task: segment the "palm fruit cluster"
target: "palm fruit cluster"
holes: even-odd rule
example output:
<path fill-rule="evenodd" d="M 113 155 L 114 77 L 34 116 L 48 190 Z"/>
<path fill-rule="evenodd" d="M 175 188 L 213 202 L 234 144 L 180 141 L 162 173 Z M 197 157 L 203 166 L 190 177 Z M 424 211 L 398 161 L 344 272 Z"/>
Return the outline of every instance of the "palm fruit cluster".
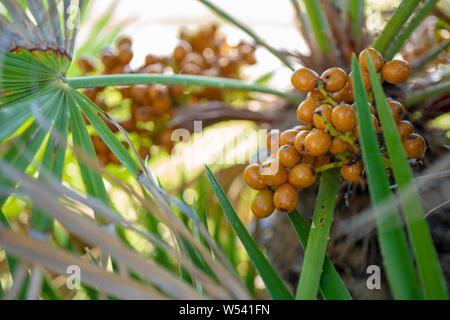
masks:
<path fill-rule="evenodd" d="M 143 64 L 134 71 L 129 65 L 133 57 L 132 42 L 128 37 L 121 38 L 117 43 L 115 48 L 107 47 L 101 51 L 101 68 L 96 68 L 95 64 L 88 58 L 78 58 L 78 65 L 84 75 L 102 68 L 102 74 L 122 74 L 145 73 L 172 74 L 174 73 L 240 79 L 242 67 L 255 64 L 255 47 L 245 42 L 241 42 L 236 45 L 230 45 L 225 37 L 218 30 L 216 25 L 209 25 L 192 32 L 182 31 L 179 36 L 179 42 L 170 55 L 162 57 L 148 54 Z M 225 101 L 224 91 L 218 88 L 190 87 L 179 85 L 168 85 L 155 84 L 151 85 L 143 85 L 125 86 L 116 88 L 121 96 L 120 106 L 126 105 L 129 110 L 127 119 L 118 123 L 129 133 L 135 133 L 142 142 L 139 152 L 142 157 L 148 156 L 151 145 L 163 146 L 169 154 L 174 146 L 171 140 L 171 133 L 176 128 L 168 128 L 166 124 L 172 118 L 177 107 L 183 104 L 193 104 L 206 100 Z M 101 164 L 119 163 L 114 155 L 98 137 L 93 136 L 92 140 Z M 102 98 L 105 88 L 89 88 L 84 91 L 85 95 L 105 111 L 110 111 L 116 107 L 108 105 Z"/>
<path fill-rule="evenodd" d="M 358 182 L 364 175 L 358 141 L 359 131 L 353 95 L 352 76 L 340 68 L 331 68 L 323 72 L 321 76 L 307 67 L 295 71 L 291 78 L 292 85 L 299 91 L 307 94 L 306 99 L 298 106 L 297 113 L 298 125 L 281 133 L 277 130 L 272 130 L 267 137 L 267 148 L 271 154 L 262 164 L 252 163 L 244 170 L 243 177 L 247 185 L 258 191 L 251 204 L 251 208 L 256 217 L 263 218 L 270 216 L 276 209 L 282 212 L 290 212 L 295 209 L 298 201 L 298 190 L 311 186 L 316 180 L 319 173 L 332 168 L 340 168 L 342 177 L 349 183 Z M 373 48 L 368 48 L 361 52 L 359 59 L 365 90 L 370 92 L 371 85 L 367 68 L 366 53 L 370 55 L 380 78 L 385 81 L 395 84 L 405 81 L 410 76 L 410 68 L 407 62 L 400 60 L 393 60 L 385 63 L 381 54 Z M 403 119 L 405 115 L 405 108 L 398 101 L 388 98 L 388 104 L 403 142 L 404 149 L 408 157 L 416 159 L 423 156 L 426 148 L 426 143 L 423 137 L 413 132 L 413 125 L 408 121 Z M 378 137 L 380 147 L 386 149 L 375 105 L 370 105 L 372 122 Z"/>

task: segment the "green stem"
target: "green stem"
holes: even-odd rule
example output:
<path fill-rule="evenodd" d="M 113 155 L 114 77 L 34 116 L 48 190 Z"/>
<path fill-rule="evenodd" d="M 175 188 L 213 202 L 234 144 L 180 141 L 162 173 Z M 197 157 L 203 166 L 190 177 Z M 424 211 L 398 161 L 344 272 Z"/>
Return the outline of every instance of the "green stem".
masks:
<path fill-rule="evenodd" d="M 415 73 L 419 71 L 426 65 L 437 57 L 440 53 L 448 48 L 450 44 L 450 40 L 447 40 L 435 48 L 431 50 L 424 56 L 418 59 L 418 60 L 412 67 L 412 73 Z"/>
<path fill-rule="evenodd" d="M 373 45 L 373 47 L 379 51 L 384 55 L 389 45 L 400 31 L 412 13 L 419 4 L 421 0 L 403 0 L 398 7 L 383 29 L 380 35 Z"/>
<path fill-rule="evenodd" d="M 336 137 L 349 144 L 353 147 L 356 152 L 360 151 L 359 150 L 358 145 L 357 147 L 355 143 L 356 137 L 350 132 L 346 132 L 348 133 L 343 134 L 337 131 L 331 123 L 327 121 L 323 115 L 319 115 L 320 120 L 323 122 L 326 129 L 331 136 Z"/>
<path fill-rule="evenodd" d="M 306 248 L 304 260 L 296 295 L 296 299 L 305 299 L 309 300 L 316 299 L 326 256 L 326 250 L 329 238 L 332 220 L 340 178 L 340 171 L 336 169 L 325 171 L 322 176 L 311 228 L 308 238 L 308 244 Z"/>
<path fill-rule="evenodd" d="M 194 85 L 212 87 L 233 89 L 268 93 L 298 102 L 298 98 L 287 94 L 283 92 L 272 89 L 262 85 L 254 84 L 246 84 L 238 80 L 225 78 L 188 75 L 174 74 L 176 75 L 152 74 L 119 74 L 115 75 L 107 75 L 80 77 L 65 78 L 63 81 L 73 88 L 83 88 L 126 85 L 147 84 L 171 84 Z"/>
<path fill-rule="evenodd" d="M 438 0 L 426 0 L 412 19 L 410 23 L 406 26 L 399 36 L 393 42 L 392 48 L 390 48 L 385 56 L 385 60 L 390 60 L 394 57 L 396 53 L 398 53 L 412 33 L 424 19 L 431 11 L 435 6 Z"/>
<path fill-rule="evenodd" d="M 403 104 L 407 107 L 417 104 L 430 98 L 438 95 L 443 94 L 450 92 L 450 81 L 447 81 L 434 85 L 415 92 L 410 95 L 409 96 Z"/>
<path fill-rule="evenodd" d="M 351 297 L 343 282 L 331 261 L 328 257 L 325 257 L 323 271 L 320 282 L 320 291 L 323 298 L 327 300 L 350 300 Z M 310 232 L 310 227 L 306 220 L 299 212 L 295 210 L 287 215 L 298 237 L 303 248 L 306 249 Z"/>
<path fill-rule="evenodd" d="M 338 105 L 337 102 L 332 99 L 328 94 L 324 88 L 324 86 L 322 82 L 319 82 L 318 90 L 326 97 L 326 98 L 320 101 L 323 103 L 327 103 L 333 106 L 334 107 Z"/>
<path fill-rule="evenodd" d="M 327 24 L 326 26 L 325 18 L 319 4 L 318 0 L 304 0 L 304 3 L 307 13 L 315 38 L 320 49 L 324 55 L 331 59 L 332 57 L 330 49 L 329 41 L 327 33 L 328 29 Z"/>
<path fill-rule="evenodd" d="M 331 163 L 323 165 L 315 169 L 313 169 L 317 172 L 322 172 L 335 168 L 339 168 L 343 165 L 345 161 L 341 161 L 339 162 Z"/>
<path fill-rule="evenodd" d="M 252 30 L 250 28 L 239 21 L 209 1 L 207 0 L 198 0 L 202 3 L 208 7 L 218 15 L 232 24 L 239 28 L 250 36 L 255 42 L 257 44 L 264 47 L 282 62 L 286 66 L 292 70 L 295 70 L 286 59 L 279 51 L 272 47 L 264 41 Z"/>

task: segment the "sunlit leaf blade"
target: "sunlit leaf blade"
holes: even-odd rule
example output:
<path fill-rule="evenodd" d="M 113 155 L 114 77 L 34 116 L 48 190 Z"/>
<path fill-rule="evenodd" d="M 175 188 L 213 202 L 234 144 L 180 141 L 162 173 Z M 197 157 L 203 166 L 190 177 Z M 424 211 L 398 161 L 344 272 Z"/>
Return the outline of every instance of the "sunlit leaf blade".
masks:
<path fill-rule="evenodd" d="M 69 97 L 70 122 L 70 126 L 73 138 L 74 145 L 80 149 L 87 156 L 94 160 L 97 160 L 96 154 L 89 134 L 81 114 L 75 101 L 72 97 Z M 101 176 L 88 165 L 77 155 L 79 165 L 83 181 L 86 188 L 86 192 L 90 195 L 103 201 L 108 204 L 108 199 L 105 187 Z"/>
<path fill-rule="evenodd" d="M 379 51 L 384 55 L 388 47 L 393 41 L 405 24 L 418 5 L 420 4 L 421 0 L 402 0 L 392 16 L 387 23 L 383 29 L 381 33 L 374 43 L 373 47 Z"/>
<path fill-rule="evenodd" d="M 1 160 L 7 162 L 20 171 L 24 172 L 32 161 L 43 142 L 44 139 L 47 134 L 48 130 L 40 126 L 35 119 L 18 138 L 14 142 L 2 156 Z M 48 107 L 52 105 L 53 98 L 47 101 L 47 105 L 44 106 L 42 115 L 51 125 L 55 119 L 58 110 L 49 110 Z M 5 186 L 13 187 L 16 183 L 9 180 L 4 176 L 0 176 L 0 185 Z M 0 208 L 5 203 L 6 199 L 5 197 L 0 197 Z"/>
<path fill-rule="evenodd" d="M 63 172 L 66 147 L 65 149 L 65 142 L 67 138 L 68 130 L 68 107 L 67 109 L 68 98 L 64 95 L 60 95 L 58 100 L 55 105 L 61 104 L 55 124 L 55 125 L 50 134 L 44 154 L 38 179 L 42 181 L 46 181 L 50 173 L 57 182 L 61 180 Z M 51 230 L 54 221 L 43 211 L 38 208 L 34 208 L 31 216 L 30 225 L 34 229 L 45 232 Z M 64 139 L 64 143 L 60 143 L 58 139 Z"/>
<path fill-rule="evenodd" d="M 416 262 L 424 293 L 425 298 L 430 299 L 447 299 L 447 289 L 443 275 L 430 233 L 429 229 L 424 217 L 424 214 L 419 196 L 413 180 L 413 175 L 403 148 L 401 139 L 397 129 L 395 121 L 392 116 L 385 96 L 372 62 L 369 57 L 367 58 L 372 86 L 379 116 L 383 130 L 383 134 L 391 162 L 394 175 L 399 190 L 400 200 L 407 225 L 412 245 L 416 259 Z"/>
<path fill-rule="evenodd" d="M 323 12 L 320 7 L 320 4 L 318 0 L 304 0 L 305 7 L 307 12 L 307 15 L 311 25 L 312 30 L 318 45 L 323 54 L 329 57 L 331 57 L 328 35 L 328 27 L 325 21 L 325 16 L 324 18 Z"/>
<path fill-rule="evenodd" d="M 328 300 L 351 300 L 351 297 L 341 278 L 332 263 L 330 259 L 326 256 L 324 261 L 323 270 L 320 281 L 320 293 L 323 299 Z M 298 237 L 303 248 L 307 248 L 308 239 L 310 231 L 310 227 L 308 223 L 298 211 L 294 211 L 288 214 L 289 219 Z"/>
<path fill-rule="evenodd" d="M 385 60 L 390 60 L 398 53 L 405 43 L 409 38 L 413 32 L 419 25 L 428 15 L 435 6 L 438 0 L 425 0 L 423 3 L 411 19 L 411 20 L 406 27 L 404 27 L 400 34 L 396 38 L 392 45 L 388 50 L 387 54 L 385 56 Z"/>
<path fill-rule="evenodd" d="M 154 289 L 147 287 L 142 284 L 119 275 L 99 268 L 63 250 L 51 247 L 45 243 L 28 237 L 18 233 L 4 229 L 0 229 L 0 244 L 7 250 L 15 254 L 32 262 L 42 264 L 48 269 L 58 273 L 65 274 L 69 265 L 74 265 L 79 266 L 84 277 L 82 277 L 82 281 L 93 286 L 97 286 L 105 292 L 113 294 L 123 298 L 146 299 L 164 299 L 167 297 Z"/>
<path fill-rule="evenodd" d="M 268 261 L 252 238 L 234 210 L 221 187 L 208 167 L 206 167 L 207 174 L 213 189 L 226 216 L 234 231 L 241 241 L 249 256 L 253 264 L 259 273 L 273 299 L 294 299 L 279 276 Z"/>
<path fill-rule="evenodd" d="M 100 117 L 93 110 L 95 106 L 90 100 L 80 93 L 75 90 L 70 89 L 70 93 L 78 103 L 79 106 L 85 115 L 88 120 L 105 143 L 121 162 L 130 172 L 134 176 L 136 177 L 138 173 L 138 167 L 136 162 L 131 156 L 127 150 L 112 132 Z"/>
<path fill-rule="evenodd" d="M 352 29 L 353 37 L 356 42 L 358 42 L 360 38 L 361 30 L 361 23 L 364 16 L 364 0 L 348 0 L 348 9 L 351 19 L 352 25 L 351 23 Z"/>
<path fill-rule="evenodd" d="M 358 124 L 360 128 L 360 142 L 365 170 L 369 186 L 369 192 L 374 209 L 379 241 L 387 276 L 393 295 L 395 299 L 421 299 L 422 297 L 406 238 L 396 205 L 395 200 L 390 189 L 388 180 L 378 145 L 375 131 L 371 120 L 367 97 L 363 83 L 360 68 L 357 57 L 353 54 L 352 61 L 352 78 L 354 86 L 353 92 L 356 105 Z"/>
<path fill-rule="evenodd" d="M 324 262 L 326 255 L 326 250 L 329 239 L 330 231 L 340 177 L 340 173 L 339 169 L 332 169 L 324 172 L 321 179 L 319 191 L 316 202 L 311 228 L 309 234 L 302 268 L 296 294 L 296 299 L 309 300 L 316 299 L 319 287 Z"/>

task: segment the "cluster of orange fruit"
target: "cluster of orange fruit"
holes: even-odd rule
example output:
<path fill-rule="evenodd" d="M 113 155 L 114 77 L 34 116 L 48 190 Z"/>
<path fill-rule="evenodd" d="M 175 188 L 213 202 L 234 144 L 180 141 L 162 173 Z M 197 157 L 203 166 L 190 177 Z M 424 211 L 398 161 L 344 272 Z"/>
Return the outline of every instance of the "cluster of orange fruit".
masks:
<path fill-rule="evenodd" d="M 126 37 L 120 39 L 117 43 L 115 48 L 108 47 L 103 49 L 101 53 L 101 60 L 103 67 L 102 74 L 159 73 L 175 73 L 241 79 L 241 68 L 246 65 L 252 65 L 256 63 L 254 54 L 255 47 L 245 42 L 241 42 L 236 45 L 230 45 L 225 37 L 218 30 L 216 25 L 209 25 L 192 32 L 182 31 L 179 36 L 179 42 L 170 56 L 161 57 L 150 54 L 145 57 L 145 63 L 136 70 L 132 70 L 129 64 L 133 58 L 132 41 Z M 150 85 L 139 85 L 118 87 L 117 89 L 121 94 L 122 100 L 129 99 L 129 119 L 119 123 L 129 132 L 134 132 L 143 142 L 138 150 L 142 158 L 150 153 L 149 144 L 161 145 L 170 153 L 173 147 L 171 136 L 174 128 L 169 128 L 165 125 L 172 117 L 177 107 L 182 104 L 194 104 L 204 100 L 224 101 L 224 91 L 219 88 L 191 88 L 181 85 L 169 85 L 154 84 Z M 117 159 L 100 138 L 93 136 L 92 140 L 101 164 L 118 163 Z M 112 109 L 101 98 L 101 94 L 104 88 L 89 88 L 84 91 L 85 95 L 105 111 Z M 77 63 L 83 74 L 95 71 L 96 67 L 89 58 L 80 58 Z M 145 123 L 153 122 L 153 129 L 149 130 Z"/>
<path fill-rule="evenodd" d="M 353 95 L 351 74 L 347 75 L 341 68 L 331 68 L 323 72 L 321 76 L 309 68 L 302 68 L 294 72 L 291 78 L 292 85 L 299 91 L 307 94 L 307 98 L 297 108 L 297 118 L 300 124 L 293 128 L 284 131 L 272 130 L 267 137 L 267 148 L 271 153 L 267 160 L 260 164 L 251 164 L 244 170 L 243 177 L 247 185 L 259 191 L 253 199 L 251 208 L 256 217 L 263 218 L 270 216 L 276 209 L 282 212 L 290 212 L 295 209 L 298 201 L 298 189 L 307 188 L 314 183 L 319 172 L 340 167 L 342 177 L 350 183 L 359 181 L 364 174 L 358 143 L 359 131 Z M 390 83 L 396 84 L 404 81 L 411 75 L 408 63 L 402 60 L 394 60 L 384 63 L 382 55 L 374 48 L 368 48 L 361 52 L 359 59 L 365 90 L 370 90 L 371 84 L 367 69 L 366 52 L 370 55 L 376 69 L 382 79 Z M 413 132 L 413 125 L 408 121 L 403 119 L 405 115 L 405 109 L 401 103 L 389 98 L 388 104 L 403 142 L 404 149 L 409 158 L 419 158 L 423 156 L 426 146 L 424 138 Z M 380 146 L 385 148 L 375 106 L 370 105 L 373 126 L 378 134 Z"/>

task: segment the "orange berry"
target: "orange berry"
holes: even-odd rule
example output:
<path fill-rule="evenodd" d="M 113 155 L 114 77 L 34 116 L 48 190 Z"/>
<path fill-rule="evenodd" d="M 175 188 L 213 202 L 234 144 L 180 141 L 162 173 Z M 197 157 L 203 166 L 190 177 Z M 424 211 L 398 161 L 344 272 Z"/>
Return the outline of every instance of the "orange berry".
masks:
<path fill-rule="evenodd" d="M 369 73 L 365 68 L 361 69 L 361 75 L 365 89 L 366 91 L 370 89 L 371 87 L 371 83 Z M 348 80 L 351 88 L 353 89 L 353 82 L 352 71 L 349 75 Z"/>
<path fill-rule="evenodd" d="M 292 129 L 297 131 L 298 132 L 305 130 L 310 130 L 311 128 L 311 126 L 309 125 L 298 125 L 292 128 Z"/>
<path fill-rule="evenodd" d="M 403 138 L 413 133 L 413 126 L 410 121 L 404 120 L 402 120 L 398 122 L 397 127 L 399 133 L 401 137 L 402 138 Z"/>
<path fill-rule="evenodd" d="M 129 37 L 125 36 L 119 39 L 117 43 L 117 48 L 126 47 L 131 47 L 132 43 L 132 41 Z"/>
<path fill-rule="evenodd" d="M 292 168 L 289 172 L 288 179 L 290 184 L 297 188 L 306 188 L 310 186 L 315 182 L 317 175 L 315 171 L 310 164 L 304 163 L 300 163 Z"/>
<path fill-rule="evenodd" d="M 259 169 L 259 176 L 262 181 L 266 184 L 270 186 L 278 186 L 286 182 L 288 173 L 285 167 L 275 159 L 271 158 L 272 159 L 267 160 L 263 163 L 261 165 Z"/>
<path fill-rule="evenodd" d="M 355 182 L 359 181 L 362 175 L 362 171 L 361 164 L 352 160 L 347 160 L 341 168 L 341 174 L 344 179 L 350 182 Z"/>
<path fill-rule="evenodd" d="M 404 149 L 406 154 L 408 158 L 410 158 L 414 159 L 422 157 L 424 155 L 426 148 L 426 143 L 424 138 L 418 134 L 414 133 L 407 135 L 403 140 L 402 139 Z"/>
<path fill-rule="evenodd" d="M 107 69 L 113 68 L 117 61 L 117 57 L 114 53 L 111 48 L 107 47 L 103 49 L 101 53 L 101 60 L 104 65 L 106 69 Z"/>
<path fill-rule="evenodd" d="M 292 145 L 288 144 L 281 146 L 279 150 L 278 151 L 278 158 L 281 164 L 287 168 L 291 168 L 300 162 L 301 158 L 300 154 L 296 151 Z"/>
<path fill-rule="evenodd" d="M 245 169 L 243 173 L 243 178 L 246 184 L 252 188 L 258 190 L 266 189 L 267 185 L 262 181 L 259 175 L 259 171 L 260 165 L 255 163 L 251 164 L 249 164 Z"/>
<path fill-rule="evenodd" d="M 405 81 L 409 77 L 411 73 L 411 69 L 407 61 L 401 60 L 392 60 L 384 65 L 382 71 L 383 79 L 388 82 L 393 84 L 397 84 Z"/>
<path fill-rule="evenodd" d="M 346 151 L 347 147 L 347 143 L 337 137 L 334 137 L 330 146 L 329 151 L 330 153 L 335 154 L 340 154 Z"/>
<path fill-rule="evenodd" d="M 307 155 L 302 155 L 301 163 L 304 163 L 312 166 L 314 164 L 316 157 L 306 154 Z"/>
<path fill-rule="evenodd" d="M 147 98 L 148 90 L 148 86 L 146 85 L 134 85 L 131 90 L 131 94 L 136 103 L 142 104 L 144 105 L 148 103 L 148 96 Z"/>
<path fill-rule="evenodd" d="M 319 100 L 327 98 L 317 89 L 315 89 L 307 94 L 306 99 L 314 99 Z"/>
<path fill-rule="evenodd" d="M 323 117 L 326 123 L 331 123 L 331 116 L 333 108 L 329 105 L 327 104 L 323 104 L 314 110 L 313 115 L 313 120 L 314 124 L 317 129 L 325 130 L 326 128 L 325 124 L 321 117 Z"/>
<path fill-rule="evenodd" d="M 373 48 L 366 48 L 360 53 L 359 58 L 359 63 L 361 67 L 367 70 L 368 70 L 368 67 L 366 53 L 369 53 L 369 55 L 371 59 L 376 71 L 379 71 L 383 66 L 383 58 L 380 52 Z"/>
<path fill-rule="evenodd" d="M 82 73 L 84 74 L 89 73 L 95 70 L 95 67 L 91 59 L 87 58 L 79 58 L 77 61 L 77 63 L 80 68 Z"/>
<path fill-rule="evenodd" d="M 298 132 L 299 131 L 297 131 L 293 129 L 289 129 L 284 131 L 280 134 L 280 146 L 286 145 L 288 144 L 293 145 L 294 143 L 295 138 Z"/>
<path fill-rule="evenodd" d="M 301 154 L 305 154 L 306 152 L 306 148 L 304 144 L 305 137 L 311 132 L 307 130 L 302 130 L 304 131 L 300 131 L 296 136 L 294 140 L 294 146 L 297 152 L 298 152 Z"/>
<path fill-rule="evenodd" d="M 389 99 L 391 98 L 387 99 L 388 105 L 390 109 L 392 115 L 394 119 L 397 123 L 403 119 L 406 113 L 404 106 L 399 102 L 393 99 Z"/>
<path fill-rule="evenodd" d="M 297 191 L 293 186 L 288 183 L 285 183 L 277 188 L 274 193 L 273 197 L 273 201 L 275 208 L 282 212 L 287 213 L 292 211 L 296 208 L 298 201 L 298 195 Z"/>
<path fill-rule="evenodd" d="M 305 122 L 309 124 L 313 124 L 313 113 L 316 108 L 320 106 L 321 103 L 318 100 L 306 99 L 298 106 L 297 111 L 297 119 Z"/>
<path fill-rule="evenodd" d="M 313 164 L 313 168 L 318 168 L 322 166 L 330 163 L 332 157 L 329 155 L 325 154 L 325 155 L 318 156 L 315 160 Z"/>
<path fill-rule="evenodd" d="M 330 136 L 327 132 L 320 130 L 315 130 L 308 134 L 305 139 L 304 144 L 306 148 L 308 154 L 312 156 L 319 156 L 324 154 L 328 151 L 332 141 Z"/>
<path fill-rule="evenodd" d="M 133 54 L 130 48 L 125 46 L 122 46 L 119 50 L 118 57 L 119 63 L 123 65 L 125 65 L 129 64 L 132 59 L 133 55 Z"/>
<path fill-rule="evenodd" d="M 180 62 L 185 58 L 188 53 L 192 51 L 192 47 L 191 46 L 187 41 L 181 40 L 178 45 L 177 45 L 173 51 L 172 56 L 175 61 Z"/>
<path fill-rule="evenodd" d="M 333 94 L 332 97 L 335 101 L 339 103 L 343 102 L 348 103 L 353 103 L 354 99 L 353 92 L 349 82 L 347 82 L 343 89 Z M 348 79 L 350 82 L 350 77 Z"/>
<path fill-rule="evenodd" d="M 269 216 L 274 212 L 275 208 L 273 202 L 273 192 L 269 190 L 260 190 L 254 197 L 251 204 L 251 209 L 254 215 L 258 218 L 265 218 Z"/>
<path fill-rule="evenodd" d="M 348 132 L 353 130 L 357 125 L 357 120 L 356 113 L 354 108 L 347 104 L 341 104 L 333 109 L 331 116 L 331 121 L 333 125 L 338 131 L 343 132 Z"/>
<path fill-rule="evenodd" d="M 294 88 L 301 92 L 307 93 L 312 91 L 316 88 L 317 82 L 319 78 L 318 74 L 314 71 L 308 68 L 300 68 L 294 72 L 291 78 L 291 82 Z"/>
<path fill-rule="evenodd" d="M 323 72 L 320 78 L 324 83 L 325 85 L 325 90 L 328 92 L 336 92 L 344 88 L 344 87 L 347 82 L 347 75 L 343 69 L 334 67 L 326 70 Z"/>

